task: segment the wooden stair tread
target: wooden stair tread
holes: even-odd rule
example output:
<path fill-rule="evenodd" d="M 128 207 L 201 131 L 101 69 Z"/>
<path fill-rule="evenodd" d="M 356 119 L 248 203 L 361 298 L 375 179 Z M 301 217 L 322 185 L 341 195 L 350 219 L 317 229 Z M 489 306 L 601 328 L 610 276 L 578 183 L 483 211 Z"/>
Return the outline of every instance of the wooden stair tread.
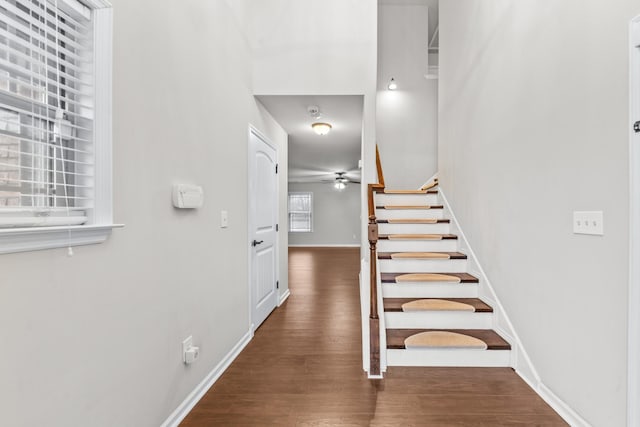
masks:
<path fill-rule="evenodd" d="M 434 194 L 438 194 L 438 190 L 424 189 L 426 190 L 394 190 L 386 189 L 382 192 L 385 194 L 389 194 L 394 195 L 392 194 L 405 195 L 413 195 Z"/>
<path fill-rule="evenodd" d="M 378 259 L 409 259 L 413 260 L 434 259 L 467 259 L 467 256 L 465 254 L 458 252 L 378 252 Z"/>
<path fill-rule="evenodd" d="M 479 279 L 467 273 L 381 273 L 381 281 L 384 283 L 397 283 L 396 279 L 400 276 L 405 276 L 411 274 L 411 275 L 415 274 L 417 276 L 429 276 L 427 275 L 436 276 L 441 275 L 457 277 L 459 279 L 459 283 L 478 283 Z M 427 281 L 439 281 L 437 280 L 424 280 Z"/>
<path fill-rule="evenodd" d="M 381 234 L 379 236 L 379 240 L 453 240 L 457 239 L 457 236 L 452 234 Z"/>
<path fill-rule="evenodd" d="M 487 350 L 511 350 L 511 345 L 493 330 L 475 329 L 387 329 L 386 333 L 388 349 L 406 349 L 405 344 L 406 339 L 414 335 L 424 332 L 451 332 L 469 336 L 483 341 L 487 346 Z"/>
<path fill-rule="evenodd" d="M 413 301 L 422 300 L 443 300 L 465 304 L 474 307 L 476 313 L 489 313 L 493 312 L 493 308 L 477 298 L 384 298 L 383 300 L 384 312 L 404 312 L 403 307 L 402 306 Z"/>
<path fill-rule="evenodd" d="M 376 206 L 376 209 L 393 210 L 426 210 L 439 209 L 443 209 L 443 205 L 385 205 L 381 206 Z"/>
<path fill-rule="evenodd" d="M 450 219 L 423 218 L 425 219 L 416 218 L 412 219 L 392 219 L 376 220 L 380 224 L 431 224 L 446 223 L 450 223 Z"/>

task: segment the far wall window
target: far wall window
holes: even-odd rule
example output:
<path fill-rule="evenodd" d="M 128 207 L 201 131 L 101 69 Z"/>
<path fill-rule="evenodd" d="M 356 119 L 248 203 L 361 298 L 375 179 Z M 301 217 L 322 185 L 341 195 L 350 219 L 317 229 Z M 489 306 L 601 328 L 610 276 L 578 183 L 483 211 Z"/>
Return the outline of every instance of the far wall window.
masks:
<path fill-rule="evenodd" d="M 312 219 L 313 215 L 313 192 L 290 192 L 288 196 L 288 206 L 289 228 L 289 232 L 313 232 L 313 223 Z"/>

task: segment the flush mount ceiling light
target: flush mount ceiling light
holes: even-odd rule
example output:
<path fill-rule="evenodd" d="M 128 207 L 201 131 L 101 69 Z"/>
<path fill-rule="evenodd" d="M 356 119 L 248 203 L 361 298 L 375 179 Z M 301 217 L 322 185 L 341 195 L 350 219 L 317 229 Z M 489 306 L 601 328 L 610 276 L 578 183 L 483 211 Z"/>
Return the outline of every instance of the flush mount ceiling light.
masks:
<path fill-rule="evenodd" d="M 318 122 L 311 124 L 312 128 L 316 134 L 321 135 L 327 135 L 330 131 L 332 129 L 332 125 L 328 123 Z"/>
<path fill-rule="evenodd" d="M 397 83 L 396 83 L 394 78 L 392 77 L 389 82 L 388 86 L 388 90 L 392 90 L 392 91 L 397 89 Z"/>

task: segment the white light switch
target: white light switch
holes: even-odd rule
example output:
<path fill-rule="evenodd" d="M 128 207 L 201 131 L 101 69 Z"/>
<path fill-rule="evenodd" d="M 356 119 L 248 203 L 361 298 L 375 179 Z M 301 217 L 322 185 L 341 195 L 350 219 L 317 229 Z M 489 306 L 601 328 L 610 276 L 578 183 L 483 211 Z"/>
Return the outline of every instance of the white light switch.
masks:
<path fill-rule="evenodd" d="M 228 213 L 226 210 L 222 210 L 221 213 L 221 228 L 227 228 L 228 226 Z"/>
<path fill-rule="evenodd" d="M 574 234 L 603 235 L 603 211 L 574 211 L 573 216 L 573 230 Z"/>

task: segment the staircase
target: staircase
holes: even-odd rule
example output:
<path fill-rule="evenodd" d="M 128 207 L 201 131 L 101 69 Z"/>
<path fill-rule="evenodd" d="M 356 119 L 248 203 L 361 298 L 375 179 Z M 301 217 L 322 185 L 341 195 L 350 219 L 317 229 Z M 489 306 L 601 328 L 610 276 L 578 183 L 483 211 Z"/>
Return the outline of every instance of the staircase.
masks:
<path fill-rule="evenodd" d="M 386 337 L 386 360 L 388 366 L 477 366 L 488 367 L 511 366 L 511 345 L 492 329 L 494 322 L 494 309 L 479 298 L 479 278 L 469 273 L 469 262 L 466 255 L 460 251 L 459 237 L 451 233 L 451 222 L 445 216 L 435 181 L 430 188 L 416 191 L 378 189 L 375 193 L 375 215 L 379 232 L 377 247 L 378 268 L 380 273 L 384 318 L 380 323 Z"/>

